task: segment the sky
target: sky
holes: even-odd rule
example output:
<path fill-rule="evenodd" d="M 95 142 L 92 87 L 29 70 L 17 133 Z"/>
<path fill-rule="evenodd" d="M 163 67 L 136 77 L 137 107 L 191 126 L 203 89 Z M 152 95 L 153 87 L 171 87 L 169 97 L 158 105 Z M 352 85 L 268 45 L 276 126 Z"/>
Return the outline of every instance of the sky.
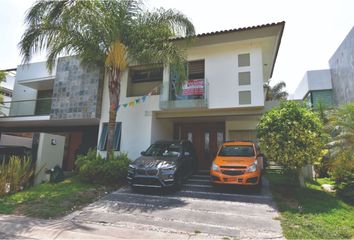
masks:
<path fill-rule="evenodd" d="M 307 70 L 328 69 L 328 61 L 354 25 L 354 0 L 348 0 L 221 0 L 144 0 L 145 5 L 151 8 L 163 7 L 179 10 L 189 17 L 193 23 L 198 33 L 252 26 L 275 22 L 286 21 L 285 28 L 275 67 L 271 81 L 271 85 L 283 80 L 287 85 L 287 91 L 292 94 Z M 0 54 L 0 69 L 14 68 L 22 62 L 17 45 L 25 29 L 24 20 L 25 12 L 32 4 L 34 0 L 0 0 L 0 31 L 1 35 Z M 32 62 L 45 60 L 44 54 L 33 57 Z"/>

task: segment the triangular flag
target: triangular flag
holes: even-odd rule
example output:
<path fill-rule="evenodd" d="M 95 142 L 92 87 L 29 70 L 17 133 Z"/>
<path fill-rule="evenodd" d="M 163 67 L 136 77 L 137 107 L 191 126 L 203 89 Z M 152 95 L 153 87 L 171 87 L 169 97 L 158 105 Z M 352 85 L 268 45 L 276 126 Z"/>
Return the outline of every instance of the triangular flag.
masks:
<path fill-rule="evenodd" d="M 145 101 L 147 97 L 146 95 L 141 98 L 142 102 L 146 102 Z"/>
<path fill-rule="evenodd" d="M 135 103 L 139 103 L 140 101 L 140 99 L 135 99 Z"/>
<path fill-rule="evenodd" d="M 134 106 L 134 101 L 130 102 L 129 101 L 129 106 L 132 107 Z"/>
<path fill-rule="evenodd" d="M 129 105 L 126 103 L 122 105 L 124 106 L 122 107 L 126 107 L 125 108 Z"/>

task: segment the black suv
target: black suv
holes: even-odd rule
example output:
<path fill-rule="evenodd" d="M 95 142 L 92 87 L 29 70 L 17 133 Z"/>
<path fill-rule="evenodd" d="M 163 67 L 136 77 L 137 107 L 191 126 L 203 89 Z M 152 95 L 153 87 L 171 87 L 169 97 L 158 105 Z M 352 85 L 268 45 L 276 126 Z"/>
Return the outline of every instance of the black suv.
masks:
<path fill-rule="evenodd" d="M 158 141 L 150 146 L 147 150 L 141 153 L 142 156 L 138 158 L 129 165 L 127 178 L 132 187 L 152 187 L 156 188 L 169 187 L 174 187 L 178 188 L 182 186 L 183 180 L 193 173 L 197 165 L 197 161 L 192 143 L 188 141 Z"/>

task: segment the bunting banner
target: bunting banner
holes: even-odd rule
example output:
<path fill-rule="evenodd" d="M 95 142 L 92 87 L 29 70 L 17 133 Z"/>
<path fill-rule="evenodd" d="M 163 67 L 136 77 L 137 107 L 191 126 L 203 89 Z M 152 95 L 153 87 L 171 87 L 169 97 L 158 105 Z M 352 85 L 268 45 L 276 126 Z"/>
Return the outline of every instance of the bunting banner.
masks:
<path fill-rule="evenodd" d="M 158 93 L 160 86 L 157 86 L 150 91 L 150 92 L 143 96 L 135 99 L 126 103 L 118 105 L 116 109 L 117 113 L 121 107 L 125 108 L 129 107 L 133 107 L 138 104 L 140 103 L 144 103 L 148 97 L 153 95 L 154 94 Z"/>

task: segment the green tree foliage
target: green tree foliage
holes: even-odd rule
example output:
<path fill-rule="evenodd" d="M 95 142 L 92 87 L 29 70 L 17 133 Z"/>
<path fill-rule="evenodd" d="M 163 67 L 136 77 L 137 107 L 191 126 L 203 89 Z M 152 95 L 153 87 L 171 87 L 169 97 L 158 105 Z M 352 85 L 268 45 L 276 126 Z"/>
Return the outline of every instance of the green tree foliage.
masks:
<path fill-rule="evenodd" d="M 28 62 L 34 53 L 42 50 L 47 51 L 47 66 L 51 70 L 58 55 L 76 55 L 85 63 L 94 63 L 105 68 L 105 77 L 108 81 L 110 105 L 109 112 L 109 127 L 107 145 L 107 151 L 112 150 L 117 107 L 119 106 L 121 77 L 130 63 L 154 63 L 173 64 L 182 70 L 185 59 L 184 44 L 177 46 L 171 39 L 177 36 L 188 37 L 195 35 L 194 26 L 185 15 L 178 11 L 161 9 L 147 11 L 140 0 L 91 0 L 85 1 L 77 0 L 45 1 L 41 0 L 35 3 L 29 10 L 26 19 L 27 28 L 19 45 L 24 62 Z"/>
<path fill-rule="evenodd" d="M 22 158 L 15 156 L 11 156 L 8 161 L 2 161 L 0 164 L 0 196 L 7 194 L 18 192 L 28 186 L 30 182 L 30 180 L 34 173 L 34 168 L 31 159 L 26 157 Z"/>
<path fill-rule="evenodd" d="M 276 84 L 272 87 L 269 84 L 269 83 L 264 86 L 268 88 L 266 96 L 266 100 L 268 101 L 273 100 L 286 100 L 288 96 L 288 94 L 286 90 L 284 90 L 286 86 L 286 83 L 282 81 L 280 81 L 280 82 Z"/>
<path fill-rule="evenodd" d="M 317 115 L 301 104 L 293 101 L 285 101 L 280 104 L 280 106 L 269 111 L 263 115 L 257 127 L 257 135 L 262 149 L 266 154 L 269 159 L 274 161 L 286 169 L 291 169 L 298 170 L 300 185 L 304 186 L 303 178 L 301 168 L 308 164 L 312 164 L 321 154 L 321 150 L 323 146 L 323 127 L 321 122 Z"/>
<path fill-rule="evenodd" d="M 339 194 L 340 194 L 348 199 L 353 203 L 354 201 L 354 103 L 349 103 L 351 104 L 344 105 L 334 111 L 330 117 L 330 125 L 332 129 L 333 138 L 329 145 L 330 145 L 330 168 L 334 178 L 335 178 L 336 184 Z"/>

